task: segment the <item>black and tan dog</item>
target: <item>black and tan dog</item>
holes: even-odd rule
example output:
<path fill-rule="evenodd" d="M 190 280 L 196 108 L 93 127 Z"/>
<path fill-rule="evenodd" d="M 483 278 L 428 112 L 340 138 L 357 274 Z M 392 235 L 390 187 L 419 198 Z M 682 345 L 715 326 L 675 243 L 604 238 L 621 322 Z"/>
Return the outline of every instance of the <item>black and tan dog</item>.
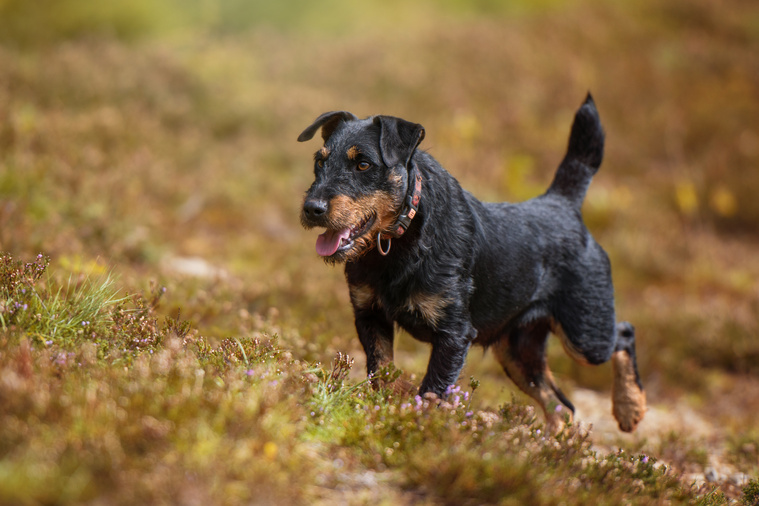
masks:
<path fill-rule="evenodd" d="M 524 203 L 484 203 L 469 194 L 429 153 L 416 149 L 426 134 L 421 125 L 390 116 L 375 116 L 362 120 L 345 111 L 321 114 L 297 139 L 306 142 L 320 129 L 325 144 L 315 155 L 315 181 L 307 192 L 301 216 L 303 226 L 327 228 L 316 240 L 316 251 L 329 263 L 344 262 L 358 335 L 365 351 L 369 375 L 393 360 L 394 323 L 432 347 L 428 368 L 418 392 L 444 395 L 446 388 L 456 382 L 472 343 L 491 348 L 508 376 L 543 408 L 549 426 L 557 431 L 575 410 L 554 382 L 545 357 L 546 340 L 551 331 L 559 337 L 569 355 L 583 364 L 600 364 L 612 359 L 614 370 L 613 413 L 623 431 L 633 431 L 645 413 L 645 397 L 636 368 L 634 328 L 628 323 L 616 324 L 610 265 L 607 255 L 591 236 L 582 221 L 581 206 L 587 189 L 603 158 L 604 134 L 590 94 L 575 116 L 567 153 L 546 193 Z"/>

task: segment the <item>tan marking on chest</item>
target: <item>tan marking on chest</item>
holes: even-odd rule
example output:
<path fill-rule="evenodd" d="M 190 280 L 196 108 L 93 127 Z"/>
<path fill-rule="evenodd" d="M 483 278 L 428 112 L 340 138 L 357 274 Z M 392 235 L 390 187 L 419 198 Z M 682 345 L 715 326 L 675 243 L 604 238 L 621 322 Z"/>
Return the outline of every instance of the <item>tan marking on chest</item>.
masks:
<path fill-rule="evenodd" d="M 349 288 L 351 300 L 354 306 L 358 308 L 368 308 L 378 302 L 375 294 L 372 288 L 367 285 L 350 285 Z"/>
<path fill-rule="evenodd" d="M 436 327 L 438 323 L 445 315 L 445 308 L 450 304 L 449 300 L 440 294 L 433 294 L 417 293 L 411 295 L 408 299 L 404 308 L 410 312 L 418 313 L 424 321 L 433 327 Z"/>

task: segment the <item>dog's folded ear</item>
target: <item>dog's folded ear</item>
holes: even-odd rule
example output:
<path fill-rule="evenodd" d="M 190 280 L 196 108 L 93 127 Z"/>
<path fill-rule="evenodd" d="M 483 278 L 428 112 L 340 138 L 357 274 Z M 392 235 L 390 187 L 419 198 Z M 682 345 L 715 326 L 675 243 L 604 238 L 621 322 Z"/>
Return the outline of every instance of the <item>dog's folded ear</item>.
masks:
<path fill-rule="evenodd" d="M 379 125 L 381 129 L 380 142 L 381 153 L 386 166 L 391 167 L 402 164 L 406 167 L 414 152 L 425 136 L 425 131 L 422 125 L 410 122 L 396 117 L 386 116 L 375 116 L 373 119 L 374 123 Z"/>
<path fill-rule="evenodd" d="M 312 139 L 318 129 L 321 128 L 322 130 L 321 134 L 325 142 L 331 137 L 340 122 L 346 121 L 359 120 L 354 114 L 346 111 L 334 111 L 328 112 L 321 115 L 308 127 L 302 132 L 298 138 L 299 143 Z"/>

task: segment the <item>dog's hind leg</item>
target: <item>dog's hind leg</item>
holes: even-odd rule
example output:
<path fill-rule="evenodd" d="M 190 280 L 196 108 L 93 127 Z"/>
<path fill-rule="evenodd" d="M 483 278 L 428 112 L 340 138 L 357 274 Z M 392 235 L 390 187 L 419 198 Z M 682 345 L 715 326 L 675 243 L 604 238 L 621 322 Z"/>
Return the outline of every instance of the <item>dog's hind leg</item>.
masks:
<path fill-rule="evenodd" d="M 633 326 L 626 322 L 618 323 L 614 330 L 615 336 L 614 347 L 605 360 L 603 350 L 605 345 L 601 339 L 591 340 L 570 339 L 567 335 L 567 328 L 553 322 L 552 330 L 559 338 L 565 350 L 573 359 L 585 365 L 597 365 L 611 359 L 614 377 L 612 387 L 612 412 L 619 425 L 620 430 L 632 433 L 643 418 L 646 411 L 646 397 L 637 368 L 635 349 L 635 335 Z M 595 343 L 595 348 L 588 344 L 588 349 L 582 349 L 575 343 Z"/>
<path fill-rule="evenodd" d="M 546 362 L 545 347 L 550 327 L 547 321 L 537 321 L 514 328 L 505 336 L 492 345 L 492 349 L 497 359 L 510 379 L 523 391 L 538 402 L 544 412 L 547 425 L 550 431 L 557 433 L 563 428 L 566 421 L 571 421 L 575 408 L 556 385 Z"/>
<path fill-rule="evenodd" d="M 641 383 L 637 367 L 635 348 L 635 334 L 634 327 L 625 321 L 616 325 L 617 338 L 615 350 L 612 356 L 612 363 L 614 375 L 614 380 L 612 388 L 612 412 L 622 431 L 633 432 L 646 413 L 646 396 Z"/>

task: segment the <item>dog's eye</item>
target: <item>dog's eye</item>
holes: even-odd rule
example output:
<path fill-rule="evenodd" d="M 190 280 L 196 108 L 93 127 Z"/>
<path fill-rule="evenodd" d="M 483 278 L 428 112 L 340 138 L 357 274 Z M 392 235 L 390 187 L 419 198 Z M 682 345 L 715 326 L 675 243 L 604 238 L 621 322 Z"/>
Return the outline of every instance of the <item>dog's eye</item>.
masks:
<path fill-rule="evenodd" d="M 371 167 L 370 163 L 363 161 L 365 162 L 360 162 L 357 166 L 358 170 L 360 171 L 364 171 L 370 168 Z"/>
<path fill-rule="evenodd" d="M 320 168 L 323 168 L 324 164 L 324 161 L 320 159 L 316 161 L 316 165 Z"/>

